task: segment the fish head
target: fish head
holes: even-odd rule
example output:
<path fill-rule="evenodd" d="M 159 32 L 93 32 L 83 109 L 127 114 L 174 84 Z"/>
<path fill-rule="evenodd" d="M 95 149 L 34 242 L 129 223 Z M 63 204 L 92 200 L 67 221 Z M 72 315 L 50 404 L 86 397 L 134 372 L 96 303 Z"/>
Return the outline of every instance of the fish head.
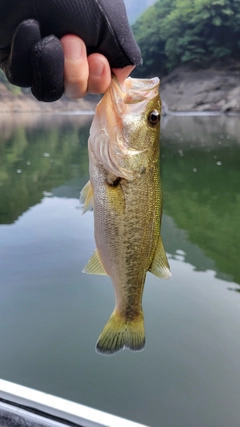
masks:
<path fill-rule="evenodd" d="M 122 86 L 114 76 L 109 88 L 98 105 L 92 127 L 90 133 L 89 146 L 94 152 L 95 156 L 99 160 L 106 170 L 115 176 L 124 178 L 132 181 L 147 164 L 152 156 L 158 153 L 159 144 L 161 104 L 159 93 L 159 78 L 144 79 L 127 78 Z"/>
<path fill-rule="evenodd" d="M 111 97 L 112 95 L 112 105 L 115 110 L 115 116 L 121 124 L 121 128 L 122 138 L 128 147 L 137 150 L 148 149 L 150 144 L 154 143 L 156 138 L 156 134 L 159 134 L 160 123 L 161 105 L 159 93 L 159 85 L 160 83 L 158 78 L 146 79 L 134 79 L 129 77 L 121 87 L 116 78 L 113 79 L 112 84 Z"/>

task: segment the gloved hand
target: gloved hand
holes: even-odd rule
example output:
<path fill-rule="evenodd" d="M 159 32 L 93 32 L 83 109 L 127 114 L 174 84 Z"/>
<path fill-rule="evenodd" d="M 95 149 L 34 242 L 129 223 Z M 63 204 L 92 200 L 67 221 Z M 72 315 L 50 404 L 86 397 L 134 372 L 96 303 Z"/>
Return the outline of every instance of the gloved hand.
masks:
<path fill-rule="evenodd" d="M 141 63 L 141 54 L 130 29 L 127 18 L 123 0 L 9 0 L 0 0 L 0 65 L 10 82 L 15 85 L 23 87 L 31 87 L 34 95 L 40 101 L 55 101 L 62 96 L 64 89 L 64 57 L 62 45 L 59 40 L 64 35 L 73 34 L 79 37 L 85 42 L 88 55 L 98 52 L 104 55 L 109 62 L 111 68 L 122 68 L 128 65 L 137 65 Z"/>

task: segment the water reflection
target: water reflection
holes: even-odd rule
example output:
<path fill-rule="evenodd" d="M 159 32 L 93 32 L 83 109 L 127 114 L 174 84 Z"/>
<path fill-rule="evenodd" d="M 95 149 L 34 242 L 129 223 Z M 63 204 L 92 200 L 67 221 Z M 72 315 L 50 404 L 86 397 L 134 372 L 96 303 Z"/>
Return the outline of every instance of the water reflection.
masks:
<path fill-rule="evenodd" d="M 162 148 L 162 168 L 164 199 L 164 209 L 173 219 L 178 228 L 186 230 L 188 241 L 200 247 L 206 256 L 214 261 L 217 270 L 224 273 L 240 284 L 240 269 L 238 261 L 240 248 L 240 223 L 239 219 L 240 211 L 240 189 L 239 185 L 240 179 L 240 133 L 233 134 L 240 127 L 238 118 L 234 117 L 229 118 L 199 117 L 181 117 L 177 121 L 174 117 L 163 131 Z M 172 249 L 168 246 L 169 241 L 166 235 L 165 242 L 167 250 Z M 193 264 L 200 268 L 199 263 L 196 259 Z M 193 258 L 193 252 L 189 250 L 191 258 Z"/>
<path fill-rule="evenodd" d="M 162 135 L 162 168 L 164 203 L 162 235 L 170 260 L 173 277 L 171 281 L 161 281 L 148 273 L 144 293 L 144 306 L 147 343 L 145 350 L 138 355 L 125 351 L 112 358 L 99 357 L 94 351 L 100 325 L 105 324 L 114 303 L 114 294 L 108 277 L 84 275 L 80 272 L 94 249 L 92 212 L 81 216 L 78 199 L 80 189 L 88 178 L 87 138 L 92 117 L 33 116 L 32 123 L 11 122 L 9 128 L 5 118 L 0 138 L 0 295 L 0 377 L 48 392 L 155 427 L 203 426 L 220 427 L 236 427 L 239 423 L 240 372 L 238 368 L 240 307 L 239 294 L 228 289 L 239 289 L 240 279 L 237 255 L 240 249 L 239 236 L 239 212 L 240 205 L 239 184 L 240 136 L 238 119 L 217 117 L 172 117 L 165 123 Z"/>
<path fill-rule="evenodd" d="M 162 172 L 164 196 L 164 212 L 169 216 L 165 220 L 162 232 L 164 239 L 166 250 L 174 256 L 179 249 L 186 253 L 185 260 L 192 263 L 198 271 L 215 268 L 219 277 L 233 280 L 240 284 L 240 270 L 238 260 L 240 249 L 240 241 L 236 236 L 240 236 L 240 192 L 239 188 L 240 174 L 240 126 L 238 118 L 221 116 L 219 117 L 170 117 L 163 127 L 161 152 L 162 160 Z M 87 140 L 92 116 L 33 115 L 25 114 L 19 115 L 5 115 L 0 124 L 1 133 L 0 142 L 0 224 L 11 224 L 23 213 L 42 200 L 43 196 L 72 197 L 78 198 L 80 189 L 87 179 L 88 170 Z"/>
<path fill-rule="evenodd" d="M 14 116 L 10 115 L 8 121 L 4 120 L 0 126 L 4 130 L 0 137 L 0 223 L 12 223 L 24 212 L 42 199 L 44 192 L 50 193 L 53 188 L 59 186 L 72 178 L 88 176 L 88 165 L 87 142 L 91 116 L 34 116 L 30 119 L 29 115 L 23 115 Z"/>

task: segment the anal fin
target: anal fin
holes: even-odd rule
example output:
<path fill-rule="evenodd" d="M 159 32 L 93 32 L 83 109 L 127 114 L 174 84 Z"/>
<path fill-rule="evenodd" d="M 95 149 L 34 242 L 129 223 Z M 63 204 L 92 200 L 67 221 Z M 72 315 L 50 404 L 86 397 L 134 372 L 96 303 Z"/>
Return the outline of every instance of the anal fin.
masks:
<path fill-rule="evenodd" d="M 92 185 L 90 179 L 85 186 L 83 188 L 80 193 L 80 203 L 83 204 L 83 209 L 82 213 L 84 214 L 87 211 L 91 209 L 93 209 L 93 198 L 94 194 Z"/>
<path fill-rule="evenodd" d="M 101 275 L 107 275 L 107 274 L 103 266 L 98 253 L 97 248 L 92 255 L 88 262 L 82 271 L 83 273 Z"/>
<path fill-rule="evenodd" d="M 156 276 L 163 279 L 169 279 L 173 276 L 172 275 L 170 271 L 170 267 L 167 258 L 163 245 L 162 240 L 160 235 L 154 258 L 152 263 L 149 269 L 150 272 Z"/>

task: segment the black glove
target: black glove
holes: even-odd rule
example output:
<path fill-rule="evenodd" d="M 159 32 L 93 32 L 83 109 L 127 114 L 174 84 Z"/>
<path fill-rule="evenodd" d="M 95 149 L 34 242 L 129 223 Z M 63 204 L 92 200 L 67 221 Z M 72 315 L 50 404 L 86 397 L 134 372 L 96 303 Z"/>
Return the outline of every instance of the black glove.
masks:
<path fill-rule="evenodd" d="M 0 66 L 12 84 L 23 87 L 31 87 L 34 95 L 40 101 L 54 101 L 60 98 L 64 92 L 63 79 L 64 55 L 59 39 L 66 34 L 74 34 L 82 38 L 87 47 L 87 53 L 99 52 L 107 58 L 111 68 L 122 68 L 128 65 L 137 65 L 141 63 L 141 53 L 135 41 L 127 20 L 126 12 L 123 0 L 0 0 Z"/>

